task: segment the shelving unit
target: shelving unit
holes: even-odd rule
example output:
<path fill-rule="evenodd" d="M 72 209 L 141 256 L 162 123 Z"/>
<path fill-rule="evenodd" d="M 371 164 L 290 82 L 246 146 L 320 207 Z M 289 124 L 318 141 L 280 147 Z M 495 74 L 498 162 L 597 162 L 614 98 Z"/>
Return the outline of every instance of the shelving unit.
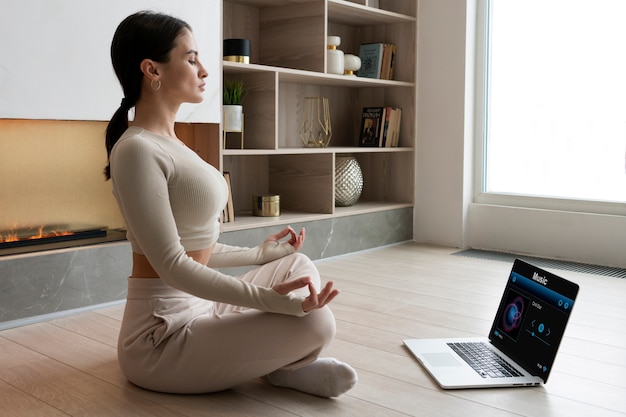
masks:
<path fill-rule="evenodd" d="M 369 7 L 369 0 L 224 0 L 222 7 L 223 38 L 246 38 L 251 40 L 252 49 L 250 65 L 223 61 L 223 79 L 242 79 L 248 94 L 244 102 L 246 136 L 244 149 L 219 149 L 221 169 L 231 173 L 235 211 L 235 222 L 224 224 L 224 231 L 237 230 L 367 213 L 413 206 L 415 133 L 417 1 L 413 0 L 380 0 L 380 8 Z M 382 80 L 326 74 L 326 38 L 329 34 L 341 36 L 341 51 L 358 55 L 360 44 L 371 42 L 391 42 L 397 45 L 395 80 Z M 403 113 L 399 148 L 366 148 L 357 146 L 362 107 L 387 106 L 402 107 Z M 298 136 L 305 96 L 323 96 L 329 99 L 333 135 L 328 148 L 304 148 Z M 359 202 L 350 207 L 334 207 L 334 179 L 335 157 L 340 154 L 356 155 L 364 176 L 364 188 Z M 280 194 L 281 216 L 273 218 L 251 216 L 251 196 L 260 194 Z"/>

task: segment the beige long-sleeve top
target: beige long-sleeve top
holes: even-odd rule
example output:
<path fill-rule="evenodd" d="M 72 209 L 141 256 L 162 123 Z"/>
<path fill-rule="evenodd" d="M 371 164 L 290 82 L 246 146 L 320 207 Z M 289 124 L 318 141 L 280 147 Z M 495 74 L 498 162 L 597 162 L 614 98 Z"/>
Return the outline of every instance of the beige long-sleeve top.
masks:
<path fill-rule="evenodd" d="M 221 173 L 176 139 L 164 137 L 137 127 L 129 127 L 112 149 L 110 157 L 111 176 L 114 195 L 126 225 L 128 239 L 134 253 L 145 255 L 161 279 L 173 287 L 199 297 L 215 301 L 248 307 L 270 312 L 301 316 L 305 314 L 302 309 L 302 299 L 291 295 L 282 295 L 270 288 L 259 287 L 222 273 L 189 257 L 186 252 L 214 247 L 208 266 L 218 267 L 262 264 L 294 252 L 293 247 L 288 243 L 268 242 L 254 248 L 238 248 L 217 243 L 220 231 L 220 215 L 227 201 L 227 185 Z"/>

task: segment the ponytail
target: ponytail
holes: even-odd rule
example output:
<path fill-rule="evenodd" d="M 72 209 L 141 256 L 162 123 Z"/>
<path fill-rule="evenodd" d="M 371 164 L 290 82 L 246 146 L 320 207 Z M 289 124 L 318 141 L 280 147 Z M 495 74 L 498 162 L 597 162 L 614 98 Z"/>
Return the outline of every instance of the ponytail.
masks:
<path fill-rule="evenodd" d="M 112 117 L 107 126 L 105 137 L 105 144 L 107 152 L 107 164 L 104 170 L 104 174 L 107 181 L 111 178 L 110 165 L 109 159 L 112 149 L 126 129 L 128 128 L 128 112 L 130 108 L 126 98 L 124 98 L 121 104 Z"/>

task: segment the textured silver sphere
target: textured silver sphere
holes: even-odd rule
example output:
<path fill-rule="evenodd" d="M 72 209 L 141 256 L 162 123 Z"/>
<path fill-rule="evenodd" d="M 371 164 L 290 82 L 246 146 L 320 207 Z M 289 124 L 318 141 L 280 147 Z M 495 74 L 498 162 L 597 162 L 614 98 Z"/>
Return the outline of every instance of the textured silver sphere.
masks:
<path fill-rule="evenodd" d="M 351 206 L 357 202 L 361 195 L 363 187 L 363 178 L 361 169 L 356 158 L 350 155 L 346 156 L 337 154 L 335 164 L 335 205 L 342 207 Z"/>

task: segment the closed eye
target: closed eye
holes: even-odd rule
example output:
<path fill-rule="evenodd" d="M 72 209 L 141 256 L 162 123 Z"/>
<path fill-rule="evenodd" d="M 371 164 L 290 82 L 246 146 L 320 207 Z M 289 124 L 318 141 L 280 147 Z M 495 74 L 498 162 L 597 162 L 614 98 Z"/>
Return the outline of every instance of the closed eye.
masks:
<path fill-rule="evenodd" d="M 198 52 L 194 50 L 190 50 L 186 52 L 186 55 L 190 55 L 193 57 L 187 61 L 189 62 L 189 63 L 194 66 L 198 63 L 197 62 L 195 59 L 197 57 L 198 53 Z"/>

